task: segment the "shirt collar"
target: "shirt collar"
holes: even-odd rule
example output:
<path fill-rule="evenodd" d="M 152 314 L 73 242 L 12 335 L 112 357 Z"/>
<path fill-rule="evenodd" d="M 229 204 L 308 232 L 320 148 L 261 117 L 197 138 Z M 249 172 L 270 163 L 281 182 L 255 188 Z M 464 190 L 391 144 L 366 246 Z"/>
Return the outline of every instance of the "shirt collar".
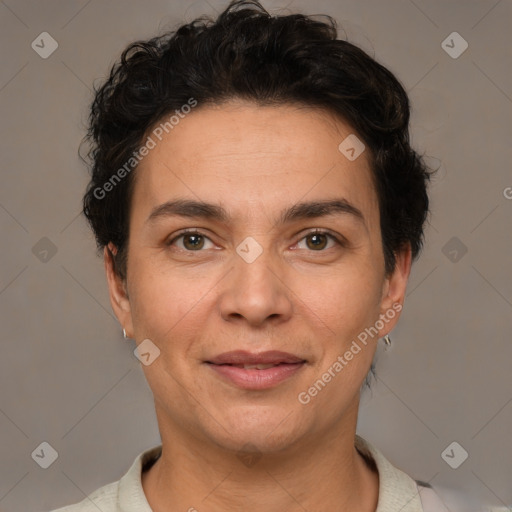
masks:
<path fill-rule="evenodd" d="M 362 456 L 368 459 L 373 460 L 379 474 L 379 494 L 376 512 L 422 512 L 423 509 L 418 487 L 415 481 L 408 475 L 391 464 L 379 450 L 369 442 L 356 434 L 355 439 L 355 446 Z"/>
<path fill-rule="evenodd" d="M 368 462 L 370 466 L 375 466 L 379 474 L 379 494 L 376 512 L 422 512 L 423 510 L 417 485 L 415 481 L 405 473 L 392 465 L 377 448 L 360 436 L 356 435 L 355 440 L 356 449 Z M 119 501 L 120 509 L 126 512 L 152 512 L 143 490 L 141 477 L 143 469 L 147 469 L 159 458 L 163 447 L 159 445 L 138 455 L 128 471 L 119 482 Z"/>
<path fill-rule="evenodd" d="M 142 483 L 142 471 L 150 466 L 160 457 L 162 450 L 162 444 L 144 452 L 137 456 L 127 473 L 123 476 L 119 482 L 118 498 L 119 504 L 119 508 L 125 512 L 152 512 L 143 490 Z"/>

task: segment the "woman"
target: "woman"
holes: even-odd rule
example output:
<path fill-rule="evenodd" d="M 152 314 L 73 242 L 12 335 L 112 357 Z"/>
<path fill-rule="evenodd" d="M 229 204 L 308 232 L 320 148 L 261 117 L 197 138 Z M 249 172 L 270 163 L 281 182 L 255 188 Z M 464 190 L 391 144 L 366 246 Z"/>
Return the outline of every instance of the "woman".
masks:
<path fill-rule="evenodd" d="M 84 201 L 84 212 L 103 251 L 111 304 L 126 336 L 132 339 L 154 397 L 162 445 L 139 455 L 123 478 L 96 491 L 81 503 L 59 511 L 278 511 L 350 510 L 359 512 L 432 511 L 447 510 L 435 492 L 392 465 L 375 446 L 356 434 L 360 392 L 371 369 L 378 339 L 388 338 L 400 315 L 412 261 L 420 254 L 428 208 L 427 183 L 432 172 L 409 144 L 409 105 L 406 93 L 394 75 L 353 44 L 336 39 L 336 23 L 330 18 L 324 23 L 302 15 L 270 16 L 258 2 L 232 2 L 216 21 L 197 20 L 161 37 L 130 45 L 96 94 L 91 113 L 89 134 L 92 177 Z"/>

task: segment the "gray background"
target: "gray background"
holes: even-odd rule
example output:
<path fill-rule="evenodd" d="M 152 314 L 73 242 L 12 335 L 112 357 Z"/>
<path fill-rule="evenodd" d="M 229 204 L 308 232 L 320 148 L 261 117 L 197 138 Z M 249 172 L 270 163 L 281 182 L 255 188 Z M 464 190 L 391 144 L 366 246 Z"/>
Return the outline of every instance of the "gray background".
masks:
<path fill-rule="evenodd" d="M 195 2 L 118 0 L 42 1 L 7 0 L 0 2 L 2 57 L 0 70 L 1 150 L 0 226 L 2 234 L 0 276 L 1 353 L 0 364 L 0 511 L 46 510 L 83 499 L 85 494 L 123 475 L 138 453 L 160 443 L 151 394 L 133 352 L 133 342 L 125 342 L 109 305 L 102 261 L 96 254 L 93 238 L 79 212 L 88 174 L 77 156 L 94 80 L 102 78 L 124 47 L 134 39 L 144 38 L 205 13 L 213 15 L 228 3 L 212 0 Z M 450 507 L 448 488 L 475 495 L 488 505 L 512 506 L 512 380 L 510 376 L 512 311 L 511 232 L 512 205 L 511 136 L 512 87 L 510 31 L 512 6 L 511 0 L 452 1 L 390 0 L 292 2 L 265 1 L 264 5 L 273 12 L 328 13 L 337 19 L 350 41 L 363 47 L 397 75 L 410 94 L 412 105 L 412 140 L 417 149 L 427 153 L 430 164 L 441 167 L 431 189 L 432 214 L 425 251 L 412 270 L 402 320 L 392 334 L 393 346 L 389 351 L 378 350 L 376 382 L 363 396 L 358 431 L 408 474 L 438 487 Z M 452 469 L 440 455 L 451 442 L 457 441 L 470 455 L 458 469 Z M 30 455 L 45 440 L 58 452 L 58 459 L 47 469 L 42 469 Z M 44 60 L 30 46 L 43 30 L 58 42 L 58 50 Z M 440 44 L 455 30 L 470 44 L 459 58 L 452 58 Z"/>

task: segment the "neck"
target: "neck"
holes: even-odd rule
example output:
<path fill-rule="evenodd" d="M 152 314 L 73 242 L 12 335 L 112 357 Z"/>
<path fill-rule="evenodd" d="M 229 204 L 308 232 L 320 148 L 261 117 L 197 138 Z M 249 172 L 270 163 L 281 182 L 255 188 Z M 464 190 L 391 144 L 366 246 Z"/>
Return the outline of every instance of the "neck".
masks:
<path fill-rule="evenodd" d="M 281 512 L 303 512 L 307 510 L 350 510 L 356 512 L 375 512 L 378 500 L 379 476 L 367 464 L 354 446 L 357 411 L 348 428 L 336 428 L 329 432 L 318 433 L 280 452 L 248 454 L 244 457 L 226 451 L 210 442 L 201 441 L 186 432 L 179 432 L 175 429 L 160 429 L 162 438 L 162 455 L 154 465 L 142 475 L 142 484 L 147 499 L 154 512 L 181 510 L 218 512 L 230 510 Z"/>

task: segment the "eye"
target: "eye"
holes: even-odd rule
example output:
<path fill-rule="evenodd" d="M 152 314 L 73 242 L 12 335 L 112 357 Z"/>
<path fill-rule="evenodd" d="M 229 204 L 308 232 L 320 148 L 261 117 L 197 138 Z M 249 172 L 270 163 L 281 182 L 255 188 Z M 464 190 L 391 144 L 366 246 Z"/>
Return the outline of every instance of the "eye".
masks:
<path fill-rule="evenodd" d="M 182 232 L 165 244 L 169 246 L 176 245 L 180 249 L 189 252 L 198 252 L 202 249 L 212 248 L 214 245 L 210 238 L 200 232 L 193 230 L 189 230 Z M 333 245 L 328 247 L 329 238 L 336 245 L 343 246 L 344 244 L 333 235 L 327 231 L 318 229 L 309 233 L 300 240 L 297 244 L 298 247 L 302 240 L 306 240 L 306 248 L 310 249 L 316 252 L 321 252 L 325 249 L 333 248 Z M 208 241 L 212 245 L 209 247 L 205 246 Z M 181 245 L 175 243 L 182 239 Z"/>
<path fill-rule="evenodd" d="M 208 237 L 197 231 L 189 230 L 182 233 L 175 237 L 166 244 L 169 246 L 174 245 L 175 242 L 180 239 L 184 239 L 181 247 L 178 243 L 178 248 L 187 251 L 191 252 L 195 251 L 199 251 L 205 247 L 205 241 L 207 240 L 213 245 L 211 241 Z"/>
<path fill-rule="evenodd" d="M 304 237 L 300 240 L 306 240 L 306 246 L 314 251 L 319 252 L 326 248 L 328 242 L 328 238 L 335 242 L 334 243 L 339 245 L 343 245 L 335 236 L 326 231 L 317 229 L 309 233 Z M 333 248 L 332 247 L 327 247 L 328 248 Z M 307 242 L 310 241 L 310 243 Z"/>

